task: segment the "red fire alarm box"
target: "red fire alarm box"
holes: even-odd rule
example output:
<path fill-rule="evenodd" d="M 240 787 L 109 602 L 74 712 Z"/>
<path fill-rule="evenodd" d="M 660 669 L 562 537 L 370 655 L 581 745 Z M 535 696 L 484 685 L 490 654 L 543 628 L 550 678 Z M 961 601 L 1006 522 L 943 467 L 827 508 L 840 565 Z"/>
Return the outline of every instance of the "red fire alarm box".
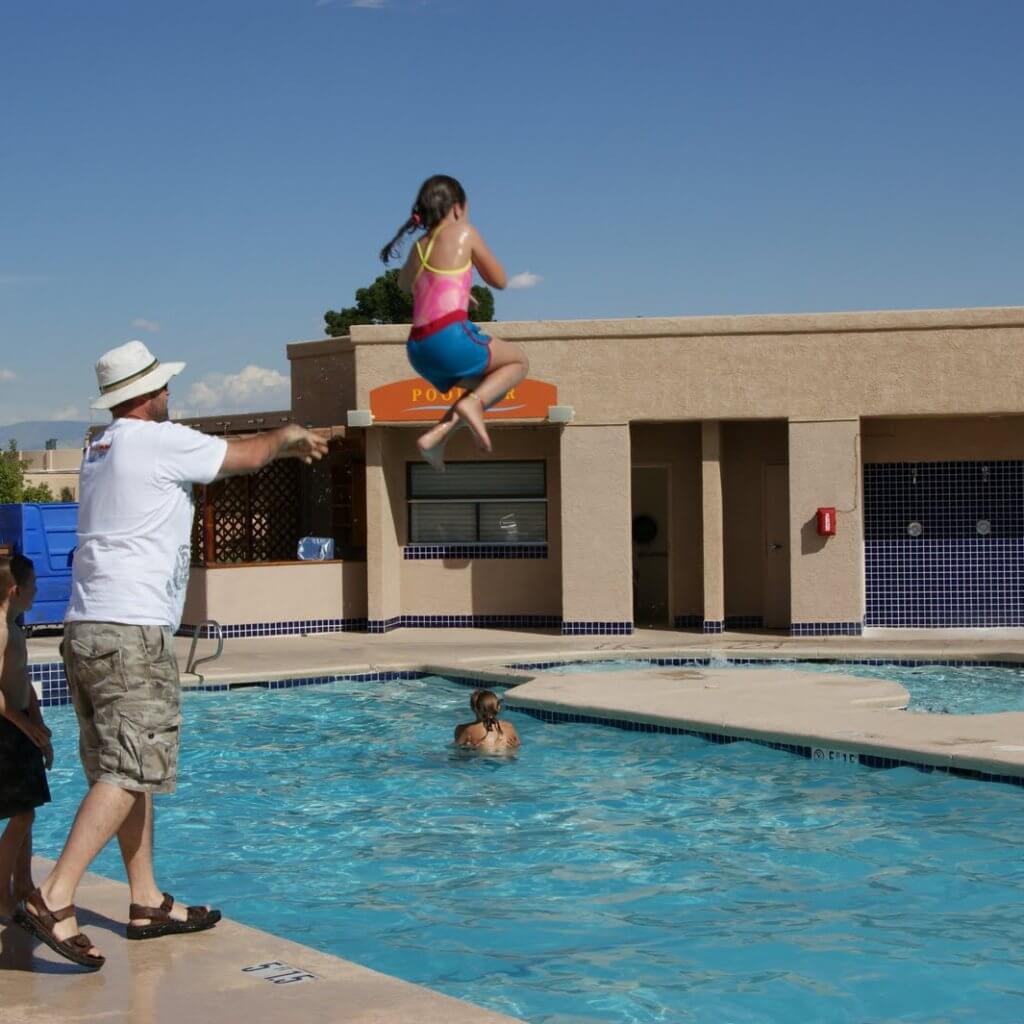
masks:
<path fill-rule="evenodd" d="M 836 509 L 832 507 L 817 508 L 817 533 L 821 536 L 833 536 L 837 533 L 836 526 Z"/>

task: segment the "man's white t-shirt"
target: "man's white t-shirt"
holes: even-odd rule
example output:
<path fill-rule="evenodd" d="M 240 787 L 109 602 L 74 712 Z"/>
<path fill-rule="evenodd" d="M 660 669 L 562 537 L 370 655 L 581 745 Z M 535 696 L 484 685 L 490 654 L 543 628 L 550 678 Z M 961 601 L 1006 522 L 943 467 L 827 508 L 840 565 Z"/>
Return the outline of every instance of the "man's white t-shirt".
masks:
<path fill-rule="evenodd" d="M 228 443 L 178 424 L 119 418 L 87 448 L 81 469 L 78 544 L 73 560 L 72 593 L 65 620 L 168 626 L 176 629 L 181 620 L 191 559 L 190 540 L 193 518 L 192 485 L 213 482 L 223 463 Z"/>

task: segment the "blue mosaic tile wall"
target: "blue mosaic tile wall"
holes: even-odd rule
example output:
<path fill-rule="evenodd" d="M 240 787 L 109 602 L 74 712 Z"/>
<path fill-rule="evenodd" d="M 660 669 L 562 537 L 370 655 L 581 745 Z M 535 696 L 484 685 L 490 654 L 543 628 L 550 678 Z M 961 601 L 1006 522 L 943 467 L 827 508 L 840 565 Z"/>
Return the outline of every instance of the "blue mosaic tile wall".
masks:
<path fill-rule="evenodd" d="M 403 559 L 408 560 L 434 560 L 449 559 L 468 560 L 499 559 L 547 559 L 549 546 L 545 543 L 538 544 L 411 544 L 403 547 Z"/>
<path fill-rule="evenodd" d="M 59 662 L 51 663 L 34 663 L 29 665 L 29 679 L 34 684 L 38 684 L 41 692 L 40 706 L 62 706 L 70 703 L 67 680 L 63 664 Z"/>
<path fill-rule="evenodd" d="M 290 635 L 305 635 L 336 632 L 363 631 L 367 629 L 367 620 L 363 618 L 351 618 L 347 619 L 322 619 L 296 620 L 247 624 L 221 624 L 221 635 L 225 638 L 245 638 Z M 202 628 L 201 636 L 212 636 L 208 629 L 193 625 L 182 624 L 179 628 L 178 635 L 191 637 Z"/>
<path fill-rule="evenodd" d="M 674 616 L 673 623 L 675 629 L 698 629 L 702 627 L 703 623 L 703 616 L 699 614 L 690 614 L 684 615 Z"/>
<path fill-rule="evenodd" d="M 631 621 L 618 622 L 614 621 L 586 621 L 562 620 L 560 624 L 561 635 L 629 635 L 633 633 L 634 625 Z"/>
<path fill-rule="evenodd" d="M 855 621 L 843 622 L 833 621 L 835 622 L 793 622 L 790 627 L 790 635 L 795 637 L 802 636 L 851 635 L 863 635 L 863 623 Z"/>
<path fill-rule="evenodd" d="M 1024 625 L 1024 461 L 959 462 L 866 464 L 864 468 L 864 507 L 867 626 L 959 627 Z M 910 523 L 920 524 L 920 536 L 907 533 Z"/>
<path fill-rule="evenodd" d="M 384 633 L 399 628 L 558 628 L 562 621 L 559 616 L 547 615 L 498 615 L 456 614 L 458 615 L 403 615 L 384 620 L 369 620 L 366 626 L 368 633 Z"/>

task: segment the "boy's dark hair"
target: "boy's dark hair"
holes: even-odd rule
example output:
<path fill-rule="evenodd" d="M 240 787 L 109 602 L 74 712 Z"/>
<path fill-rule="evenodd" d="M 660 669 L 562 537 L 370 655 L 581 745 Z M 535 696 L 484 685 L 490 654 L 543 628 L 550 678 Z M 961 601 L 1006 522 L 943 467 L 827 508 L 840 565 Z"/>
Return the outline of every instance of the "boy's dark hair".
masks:
<path fill-rule="evenodd" d="M 10 557 L 10 571 L 14 581 L 19 587 L 27 585 L 35 571 L 33 561 L 20 553 L 16 553 Z"/>
<path fill-rule="evenodd" d="M 466 194 L 462 186 L 455 178 L 445 175 L 434 175 L 426 180 L 420 188 L 410 216 L 387 245 L 380 251 L 380 258 L 386 264 L 389 260 L 398 256 L 397 244 L 403 235 L 421 229 L 429 232 L 442 221 L 454 205 L 466 205 Z"/>
<path fill-rule="evenodd" d="M 0 601 L 5 600 L 16 581 L 11 568 L 11 557 L 6 555 L 0 555 Z"/>

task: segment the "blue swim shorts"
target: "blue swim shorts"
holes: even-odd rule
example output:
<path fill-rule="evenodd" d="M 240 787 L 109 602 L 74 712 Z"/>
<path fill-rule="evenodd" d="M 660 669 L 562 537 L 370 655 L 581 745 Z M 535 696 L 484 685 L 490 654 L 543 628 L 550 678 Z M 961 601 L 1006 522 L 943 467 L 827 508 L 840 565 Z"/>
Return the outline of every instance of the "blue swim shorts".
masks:
<path fill-rule="evenodd" d="M 465 311 L 456 311 L 451 314 L 412 329 L 407 345 L 408 358 L 414 370 L 440 392 L 447 392 L 460 381 L 480 378 L 486 373 L 490 363 L 490 338 L 468 319 Z"/>

